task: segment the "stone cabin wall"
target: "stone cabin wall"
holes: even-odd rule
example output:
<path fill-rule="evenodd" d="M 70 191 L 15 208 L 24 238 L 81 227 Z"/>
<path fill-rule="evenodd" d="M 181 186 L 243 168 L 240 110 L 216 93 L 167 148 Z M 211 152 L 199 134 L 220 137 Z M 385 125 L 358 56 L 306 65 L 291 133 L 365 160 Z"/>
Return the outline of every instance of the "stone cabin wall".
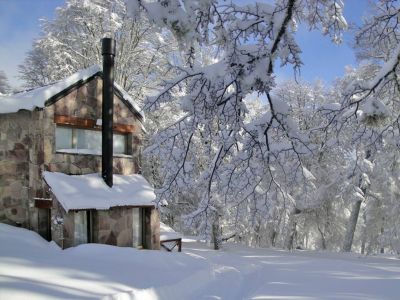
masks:
<path fill-rule="evenodd" d="M 57 153 L 55 147 L 55 133 L 56 125 L 54 121 L 55 115 L 60 115 L 94 120 L 101 119 L 102 93 L 102 80 L 98 77 L 81 86 L 53 104 L 41 110 L 29 111 L 21 111 L 9 114 L 0 114 L 0 222 L 16 225 L 31 229 L 40 233 L 44 224 L 48 222 L 49 216 L 41 209 L 35 208 L 33 198 L 48 198 L 50 194 L 42 179 L 43 170 L 78 175 L 90 173 L 101 172 L 101 155 L 90 155 Z M 142 140 L 142 128 L 140 122 L 116 95 L 114 101 L 114 123 L 129 125 L 133 126 L 134 131 L 129 134 L 129 139 L 132 157 L 114 157 L 113 165 L 115 174 L 131 174 L 140 172 L 140 152 Z"/>
<path fill-rule="evenodd" d="M 90 155 L 57 153 L 55 149 L 55 129 L 54 116 L 59 115 L 94 120 L 101 119 L 102 105 L 102 79 L 96 78 L 62 98 L 53 105 L 45 108 L 44 113 L 45 124 L 44 145 L 44 159 L 45 169 L 52 172 L 60 172 L 70 174 L 79 175 L 96 172 L 101 172 L 101 155 Z M 129 143 L 128 148 L 131 149 L 132 157 L 114 157 L 113 164 L 114 173 L 126 175 L 140 172 L 140 151 L 142 144 L 142 128 L 140 122 L 135 116 L 117 96 L 114 96 L 114 124 L 132 125 L 135 131 L 129 135 Z"/>
<path fill-rule="evenodd" d="M 0 115 L 0 222 L 30 228 L 37 228 L 37 224 L 32 205 L 28 200 L 34 197 L 42 197 L 42 181 L 36 183 L 34 178 L 39 178 L 41 173 L 40 168 L 44 161 L 43 142 L 43 134 L 41 125 L 43 112 L 37 111 L 21 111 L 17 113 Z"/>
<path fill-rule="evenodd" d="M 133 231 L 132 227 L 133 219 L 133 209 L 129 207 L 114 207 L 108 210 L 91 210 L 92 217 L 91 221 L 91 242 L 95 243 L 113 245 L 124 247 L 132 247 L 133 243 Z M 74 225 L 74 217 L 75 211 L 70 211 L 67 213 L 59 203 L 53 195 L 53 206 L 51 213 L 52 225 L 51 223 L 52 238 L 61 248 L 67 248 L 75 246 Z M 144 245 L 146 249 L 160 250 L 159 213 L 155 207 L 145 207 L 144 219 L 145 233 L 143 239 Z"/>

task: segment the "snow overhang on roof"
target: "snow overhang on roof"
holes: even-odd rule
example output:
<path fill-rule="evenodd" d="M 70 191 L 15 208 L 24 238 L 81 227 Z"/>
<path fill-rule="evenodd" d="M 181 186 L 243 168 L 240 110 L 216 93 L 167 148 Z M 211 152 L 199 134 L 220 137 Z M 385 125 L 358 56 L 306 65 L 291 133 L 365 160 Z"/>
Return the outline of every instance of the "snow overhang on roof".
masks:
<path fill-rule="evenodd" d="M 54 103 L 70 92 L 78 86 L 79 87 L 97 76 L 102 77 L 102 70 L 97 64 L 86 69 L 81 70 L 64 79 L 49 85 L 13 94 L 0 94 L 0 114 L 13 113 L 17 112 L 20 110 L 29 110 L 31 111 L 38 108 L 43 108 Z M 116 94 L 118 95 L 131 111 L 137 115 L 143 122 L 145 117 L 136 103 L 123 88 L 115 83 L 114 85 Z"/>
<path fill-rule="evenodd" d="M 135 206 L 154 206 L 156 197 L 153 189 L 143 176 L 138 174 L 128 175 L 113 175 L 114 184 L 112 188 L 106 185 L 100 174 L 74 175 L 69 175 L 62 173 L 44 171 L 43 174 L 44 179 L 51 189 L 52 192 L 62 206 L 67 212 L 71 210 L 82 210 L 86 209 L 107 210 L 112 207 Z"/>
<path fill-rule="evenodd" d="M 161 222 L 160 223 L 160 241 L 164 241 L 176 239 L 182 238 L 182 235 L 174 231 L 172 228 Z"/>

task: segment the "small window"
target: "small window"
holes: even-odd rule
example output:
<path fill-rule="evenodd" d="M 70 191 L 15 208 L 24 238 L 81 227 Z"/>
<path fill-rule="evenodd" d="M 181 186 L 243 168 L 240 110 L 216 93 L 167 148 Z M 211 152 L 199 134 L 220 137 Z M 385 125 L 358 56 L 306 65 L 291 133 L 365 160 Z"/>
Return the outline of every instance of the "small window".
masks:
<path fill-rule="evenodd" d="M 86 149 L 91 150 L 96 153 L 101 153 L 102 141 L 102 135 L 101 131 L 88 130 L 84 129 L 73 129 L 74 132 L 75 130 L 76 138 L 76 148 L 79 149 Z"/>
<path fill-rule="evenodd" d="M 70 127 L 56 126 L 56 150 L 63 152 L 79 153 L 90 154 L 96 154 L 100 155 L 102 146 L 102 132 L 97 130 L 83 129 Z M 127 145 L 128 137 L 126 134 L 113 133 L 113 151 L 115 155 L 122 154 L 128 154 L 128 149 Z"/>
<path fill-rule="evenodd" d="M 87 214 L 85 210 L 81 210 L 83 211 L 76 211 L 74 215 L 74 238 L 75 246 L 82 244 L 88 243 L 88 231 Z"/>
<path fill-rule="evenodd" d="M 133 215 L 133 221 L 132 225 L 133 231 L 133 247 L 138 248 L 143 248 L 144 246 L 143 240 L 144 238 L 144 220 L 143 216 L 144 210 L 141 208 L 134 208 L 132 209 Z"/>
<path fill-rule="evenodd" d="M 113 152 L 116 154 L 126 154 L 127 152 L 127 135 L 118 134 L 114 134 L 113 137 Z"/>
<path fill-rule="evenodd" d="M 93 234 L 93 211 L 89 210 L 83 210 L 81 211 L 75 211 L 74 214 L 74 245 L 76 246 L 81 244 L 92 243 L 94 239 Z"/>
<path fill-rule="evenodd" d="M 73 145 L 72 132 L 71 128 L 59 127 L 57 127 L 56 132 L 56 148 L 59 149 L 69 149 L 73 148 Z"/>

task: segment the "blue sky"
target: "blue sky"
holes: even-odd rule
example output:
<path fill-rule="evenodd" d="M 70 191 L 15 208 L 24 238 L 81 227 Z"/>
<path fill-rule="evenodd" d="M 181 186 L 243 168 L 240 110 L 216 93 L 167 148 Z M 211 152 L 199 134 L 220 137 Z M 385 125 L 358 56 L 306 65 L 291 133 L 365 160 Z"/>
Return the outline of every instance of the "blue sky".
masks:
<path fill-rule="evenodd" d="M 315 30 L 310 32 L 306 26 L 300 26 L 296 36 L 296 40 L 299 44 L 303 52 L 301 58 L 304 64 L 301 70 L 301 79 L 308 81 L 313 81 L 319 78 L 327 83 L 331 83 L 335 78 L 340 77 L 344 74 L 344 67 L 348 65 L 356 66 L 356 59 L 353 51 L 350 45 L 353 39 L 353 35 L 351 30 L 344 33 L 343 39 L 343 43 L 339 45 L 333 44 L 328 36 L 323 36 L 320 31 Z M 344 0 L 345 4 L 344 11 L 345 18 L 349 25 L 361 25 L 362 18 L 368 11 L 370 1 L 366 0 Z M 276 72 L 280 80 L 294 78 L 293 68 L 290 66 L 280 70 L 276 68 Z"/>
<path fill-rule="evenodd" d="M 20 81 L 15 77 L 18 75 L 17 66 L 23 62 L 26 53 L 31 47 L 33 40 L 39 36 L 40 30 L 40 19 L 44 17 L 53 19 L 56 6 L 61 6 L 66 2 L 63 0 L 0 0 L 0 70 L 4 71 L 8 77 L 10 84 L 14 87 L 19 87 Z"/>
<path fill-rule="evenodd" d="M 62 6 L 66 0 L 0 0 L 0 70 L 4 70 L 8 77 L 10 82 L 14 87 L 18 87 L 22 83 L 15 77 L 18 75 L 17 66 L 22 63 L 26 53 L 31 47 L 33 40 L 39 37 L 40 31 L 40 19 L 44 17 L 50 19 L 54 18 L 55 7 Z M 345 34 L 344 43 L 340 45 L 335 45 L 330 41 L 329 37 L 323 37 L 320 32 L 316 31 L 309 32 L 304 26 L 301 26 L 297 34 L 296 38 L 303 52 L 302 57 L 304 65 L 301 70 L 301 79 L 308 81 L 312 81 L 319 78 L 328 83 L 344 74 L 345 65 L 356 65 L 354 53 L 349 45 L 352 39 L 350 32 Z M 360 24 L 362 15 L 368 10 L 368 0 L 345 0 L 345 8 L 344 12 L 347 20 L 350 23 Z M 276 70 L 279 80 L 293 78 L 293 71 L 291 67 Z M 248 0 L 235 0 L 238 2 L 245 2 L 249 3 L 254 1 Z"/>

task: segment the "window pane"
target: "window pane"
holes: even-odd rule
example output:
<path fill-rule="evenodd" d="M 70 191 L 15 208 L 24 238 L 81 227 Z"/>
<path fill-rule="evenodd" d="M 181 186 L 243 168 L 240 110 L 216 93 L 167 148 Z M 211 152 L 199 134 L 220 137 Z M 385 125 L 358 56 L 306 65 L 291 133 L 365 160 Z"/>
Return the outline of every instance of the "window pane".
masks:
<path fill-rule="evenodd" d="M 114 134 L 113 137 L 113 150 L 114 154 L 126 154 L 127 152 L 127 136 L 125 135 L 118 134 Z"/>
<path fill-rule="evenodd" d="M 66 149 L 89 150 L 84 153 L 93 154 L 101 154 L 102 148 L 102 132 L 96 130 L 82 129 L 66 127 L 56 127 L 56 150 L 62 149 Z M 119 134 L 113 133 L 113 148 L 114 154 L 127 154 L 127 142 L 128 136 L 123 134 Z"/>
<path fill-rule="evenodd" d="M 56 150 L 61 149 L 69 149 L 73 148 L 72 145 L 72 128 L 62 127 L 56 127 Z"/>
<path fill-rule="evenodd" d="M 132 223 L 133 231 L 133 247 L 137 248 L 143 246 L 143 242 L 142 229 L 143 225 L 142 214 L 142 209 L 140 208 L 133 208 L 133 225 Z"/>
<path fill-rule="evenodd" d="M 86 211 L 82 210 L 84 211 L 79 211 L 75 212 L 74 219 L 75 230 L 74 231 L 74 237 L 75 245 L 83 244 L 88 242 L 87 225 L 87 216 Z"/>
<path fill-rule="evenodd" d="M 101 135 L 101 131 L 88 130 L 82 129 L 76 129 L 77 143 L 77 148 L 80 149 L 87 149 L 91 150 L 95 153 L 101 153 L 102 139 Z"/>

